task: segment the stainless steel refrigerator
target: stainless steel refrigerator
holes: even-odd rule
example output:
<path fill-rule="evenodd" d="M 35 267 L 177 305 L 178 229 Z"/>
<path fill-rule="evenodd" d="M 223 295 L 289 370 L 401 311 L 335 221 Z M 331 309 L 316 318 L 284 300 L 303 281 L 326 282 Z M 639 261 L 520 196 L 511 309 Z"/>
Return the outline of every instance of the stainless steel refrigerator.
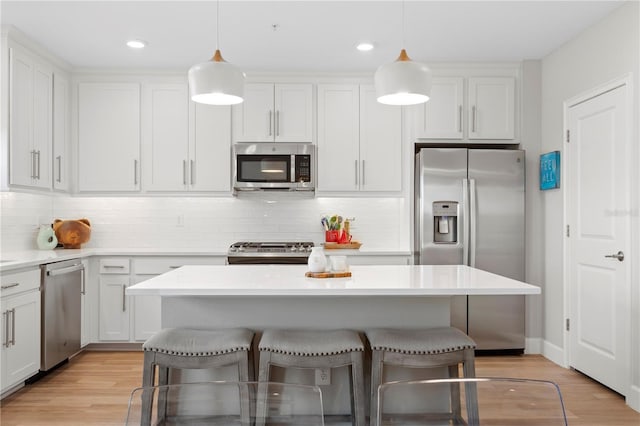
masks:
<path fill-rule="evenodd" d="M 520 150 L 449 148 L 423 148 L 416 155 L 415 182 L 415 264 L 464 264 L 518 280 L 524 280 L 525 222 L 525 152 Z M 504 350 L 520 352 L 524 349 L 525 313 L 524 296 L 459 296 L 452 299 L 451 324 L 464 331 L 476 341 L 479 350 Z"/>

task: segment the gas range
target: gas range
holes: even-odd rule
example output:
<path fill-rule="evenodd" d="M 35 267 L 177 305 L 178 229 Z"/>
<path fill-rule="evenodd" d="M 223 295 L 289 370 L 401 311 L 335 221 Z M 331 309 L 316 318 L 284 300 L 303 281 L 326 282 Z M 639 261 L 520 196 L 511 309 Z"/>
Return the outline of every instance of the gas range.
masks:
<path fill-rule="evenodd" d="M 227 259 L 229 264 L 306 264 L 311 250 L 314 246 L 314 242 L 238 242 L 233 244 L 229 247 Z"/>

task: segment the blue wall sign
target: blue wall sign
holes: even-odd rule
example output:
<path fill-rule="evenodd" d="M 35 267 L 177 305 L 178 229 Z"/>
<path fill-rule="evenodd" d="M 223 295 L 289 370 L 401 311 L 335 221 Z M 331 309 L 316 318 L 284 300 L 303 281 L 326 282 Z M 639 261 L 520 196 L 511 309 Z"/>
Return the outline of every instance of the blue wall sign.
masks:
<path fill-rule="evenodd" d="M 560 150 L 547 153 L 540 155 L 540 190 L 545 190 L 559 188 L 560 186 Z"/>

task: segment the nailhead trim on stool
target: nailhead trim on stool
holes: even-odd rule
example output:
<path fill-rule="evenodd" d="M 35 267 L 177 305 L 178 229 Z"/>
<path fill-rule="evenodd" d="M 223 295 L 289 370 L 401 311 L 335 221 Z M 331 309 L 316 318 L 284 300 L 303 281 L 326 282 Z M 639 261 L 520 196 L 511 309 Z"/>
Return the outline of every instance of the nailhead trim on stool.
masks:
<path fill-rule="evenodd" d="M 239 328 L 233 329 L 203 330 L 174 328 L 162 330 L 151 337 L 143 344 L 144 358 L 142 387 L 148 387 L 155 386 L 154 379 L 156 365 L 158 369 L 158 385 L 168 385 L 169 368 L 182 369 L 203 369 L 221 367 L 231 365 L 238 365 L 238 381 L 253 381 L 253 367 L 250 358 L 251 346 L 254 334 L 251 330 Z M 143 397 L 143 424 L 147 424 L 150 419 L 151 399 Z"/>
<path fill-rule="evenodd" d="M 449 367 L 449 377 L 458 377 L 458 364 L 463 364 L 463 376 L 468 378 L 475 377 L 474 351 L 476 346 L 475 342 L 463 332 L 453 327 L 439 327 L 428 329 L 376 329 L 367 331 L 366 335 L 372 350 L 370 402 L 371 406 L 371 426 L 377 425 L 378 397 L 377 392 L 383 378 L 383 365 L 389 365 L 424 368 L 441 367 Z M 474 390 L 467 388 L 467 409 L 469 413 L 469 420 L 477 416 L 477 401 Z M 459 394 L 455 393 L 452 397 L 453 410 L 458 416 L 460 412 L 459 401 Z M 458 401 L 453 401 L 456 396 Z"/>
<path fill-rule="evenodd" d="M 364 344 L 358 333 L 351 330 L 281 330 L 269 329 L 264 331 L 258 346 L 260 353 L 258 381 L 267 383 L 270 379 L 270 369 L 272 365 L 287 368 L 335 368 L 343 366 L 351 366 L 351 402 L 352 422 L 358 426 L 365 426 L 364 366 L 363 362 Z"/>

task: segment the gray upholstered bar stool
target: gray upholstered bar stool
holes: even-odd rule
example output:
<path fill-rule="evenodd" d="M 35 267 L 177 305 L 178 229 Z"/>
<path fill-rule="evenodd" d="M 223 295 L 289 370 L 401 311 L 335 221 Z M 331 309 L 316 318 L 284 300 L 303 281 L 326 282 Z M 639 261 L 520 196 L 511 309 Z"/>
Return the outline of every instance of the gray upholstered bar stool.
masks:
<path fill-rule="evenodd" d="M 390 365 L 414 368 L 425 368 L 448 367 L 448 373 L 450 378 L 458 377 L 458 365 L 462 364 L 464 377 L 468 378 L 475 377 L 474 351 L 476 346 L 475 342 L 463 332 L 453 327 L 439 327 L 427 329 L 376 329 L 367 331 L 366 335 L 372 350 L 370 399 L 371 407 L 371 426 L 376 425 L 378 405 L 378 386 L 383 383 L 384 365 Z M 469 419 L 477 418 L 477 399 L 475 389 L 467 388 L 467 407 Z M 459 414 L 460 410 L 459 390 L 452 387 L 451 403 L 454 415 Z"/>
<path fill-rule="evenodd" d="M 352 423 L 358 426 L 365 426 L 364 363 L 363 359 L 364 345 L 360 336 L 357 332 L 349 330 L 284 330 L 268 329 L 264 331 L 258 346 L 260 353 L 258 381 L 263 382 L 270 381 L 271 365 L 287 368 L 335 368 L 345 366 L 350 366 L 351 404 L 351 413 Z"/>
<path fill-rule="evenodd" d="M 254 333 L 250 330 L 241 328 L 233 329 L 203 330 L 174 328 L 162 330 L 151 337 L 143 344 L 144 356 L 142 387 L 146 387 L 169 384 L 169 369 L 205 369 L 236 365 L 238 369 L 238 381 L 253 381 L 253 364 L 250 358 L 250 352 Z M 143 403 L 143 413 L 150 415 L 150 400 Z M 158 369 L 158 383 L 154 383 L 156 365 Z M 143 425 L 146 420 L 143 416 Z"/>

